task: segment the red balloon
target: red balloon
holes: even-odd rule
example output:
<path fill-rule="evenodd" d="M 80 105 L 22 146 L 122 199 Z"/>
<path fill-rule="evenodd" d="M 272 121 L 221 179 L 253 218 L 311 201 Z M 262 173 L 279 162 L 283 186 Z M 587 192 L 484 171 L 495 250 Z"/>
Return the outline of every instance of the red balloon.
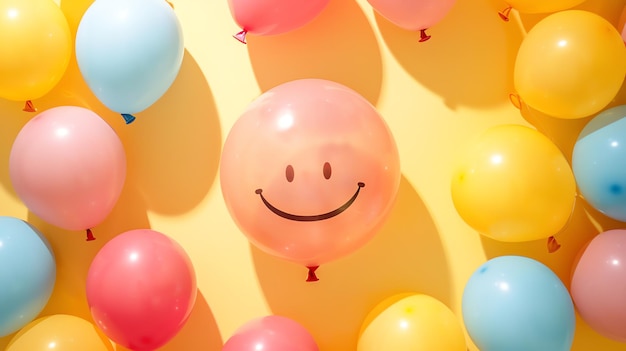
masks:
<path fill-rule="evenodd" d="M 611 339 L 621 342 L 626 342 L 626 230 L 619 229 L 602 232 L 591 240 L 587 247 L 583 250 L 579 260 L 574 269 L 571 286 L 571 294 L 576 307 L 583 320 L 593 329 L 599 333 Z"/>
<path fill-rule="evenodd" d="M 256 351 L 260 350 L 267 351 L 318 351 L 319 349 L 312 335 L 301 325 L 293 320 L 280 316 L 267 316 L 252 320 L 240 327 L 235 332 L 227 341 L 221 351 Z"/>
<path fill-rule="evenodd" d="M 305 1 L 283 0 L 228 0 L 230 10 L 231 14 L 238 25 L 242 28 L 242 32 L 238 33 L 235 37 L 239 40 L 245 43 L 245 33 L 251 33 L 257 35 L 273 35 L 285 33 L 296 29 L 303 26 L 311 21 L 318 16 L 327 5 L 330 0 L 309 0 Z"/>
<path fill-rule="evenodd" d="M 229 212 L 249 240 L 259 248 L 271 254 L 314 269 L 321 264 L 334 260 L 353 252 L 362 246 L 374 236 L 386 218 L 395 199 L 400 180 L 399 155 L 392 135 L 387 125 L 372 105 L 356 92 L 338 83 L 319 79 L 302 79 L 283 84 L 268 91 L 254 101 L 232 127 L 223 147 L 220 175 L 223 196 Z M 308 280 L 317 280 L 312 274 Z"/>
<path fill-rule="evenodd" d="M 197 290 L 194 269 L 191 261 L 181 246 L 170 238 L 156 231 L 145 229 L 127 231 L 117 236 L 104 245 L 94 258 L 88 271 L 86 293 L 92 316 L 98 327 L 114 342 L 135 351 L 151 351 L 162 346 L 178 333 L 188 319 L 195 302 Z"/>

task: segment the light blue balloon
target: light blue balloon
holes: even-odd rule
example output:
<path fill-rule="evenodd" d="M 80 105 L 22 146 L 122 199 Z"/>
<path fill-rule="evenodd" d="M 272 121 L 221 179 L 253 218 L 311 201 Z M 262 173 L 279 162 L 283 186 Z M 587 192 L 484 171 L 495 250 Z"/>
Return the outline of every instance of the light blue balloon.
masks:
<path fill-rule="evenodd" d="M 75 50 L 79 69 L 89 88 L 103 104 L 112 110 L 122 114 L 129 124 L 134 118 L 133 113 L 141 112 L 158 100 L 169 88 L 177 76 L 181 66 L 184 52 L 183 34 L 180 24 L 171 6 L 164 0 L 99 0 L 93 2 L 81 18 L 76 35 Z"/>
<path fill-rule="evenodd" d="M 470 278 L 464 289 L 462 303 L 462 314 L 468 333 L 478 348 L 483 351 L 569 351 L 573 343 L 575 327 L 575 316 L 574 307 L 568 291 L 561 281 L 548 267 L 537 261 L 526 257 L 516 256 L 501 256 L 490 260 L 479 267 Z"/>
<path fill-rule="evenodd" d="M 0 337 L 11 334 L 36 318 L 46 305 L 52 293 L 56 278 L 56 266 L 54 254 L 48 242 L 40 232 L 25 221 L 12 217 L 0 216 Z"/>
<path fill-rule="evenodd" d="M 603 111 L 596 116 L 582 129 L 574 146 L 572 157 L 572 168 L 581 196 L 595 209 L 616 220 L 626 221 L 626 104 Z"/>

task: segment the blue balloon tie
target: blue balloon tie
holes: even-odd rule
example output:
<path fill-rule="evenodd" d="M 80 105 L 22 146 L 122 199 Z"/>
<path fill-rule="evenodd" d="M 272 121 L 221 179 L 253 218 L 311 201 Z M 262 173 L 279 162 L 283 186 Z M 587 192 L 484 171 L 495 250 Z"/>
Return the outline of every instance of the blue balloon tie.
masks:
<path fill-rule="evenodd" d="M 131 123 L 136 119 L 133 115 L 129 114 L 121 114 L 124 119 L 126 124 L 130 124 Z"/>

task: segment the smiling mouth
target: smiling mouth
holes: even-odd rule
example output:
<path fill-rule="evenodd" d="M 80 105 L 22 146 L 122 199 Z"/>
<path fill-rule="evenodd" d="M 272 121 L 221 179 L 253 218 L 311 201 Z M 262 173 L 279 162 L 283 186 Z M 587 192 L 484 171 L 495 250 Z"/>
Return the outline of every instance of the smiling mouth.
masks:
<path fill-rule="evenodd" d="M 361 188 L 362 188 L 366 185 L 362 182 L 357 182 L 358 188 L 351 198 L 341 206 L 334 210 L 323 214 L 313 215 L 297 215 L 282 211 L 274 206 L 266 200 L 262 193 L 264 191 L 260 189 L 255 190 L 255 193 L 259 195 L 262 201 L 268 209 L 277 215 L 286 219 L 296 221 L 318 221 L 328 219 L 336 216 L 345 211 L 349 207 L 351 206 L 358 196 Z"/>

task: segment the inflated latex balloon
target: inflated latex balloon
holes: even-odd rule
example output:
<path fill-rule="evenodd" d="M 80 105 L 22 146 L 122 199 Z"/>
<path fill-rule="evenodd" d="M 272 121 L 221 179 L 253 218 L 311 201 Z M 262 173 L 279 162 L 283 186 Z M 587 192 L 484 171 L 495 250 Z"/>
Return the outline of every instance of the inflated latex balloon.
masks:
<path fill-rule="evenodd" d="M 46 305 L 52 293 L 56 278 L 56 266 L 54 254 L 47 240 L 38 230 L 26 222 L 16 218 L 4 216 L 0 216 L 0 287 L 0 337 L 12 334 L 37 317 Z"/>
<path fill-rule="evenodd" d="M 174 337 L 186 323 L 195 303 L 197 292 L 195 272 L 191 261 L 182 247 L 172 239 L 161 233 L 147 229 L 138 229 L 125 232 L 116 236 L 104 245 L 94 258 L 89 268 L 86 285 L 86 294 L 92 317 L 98 327 L 114 342 L 134 351 L 152 351 L 164 345 Z"/>
<path fill-rule="evenodd" d="M 596 116 L 582 129 L 574 146 L 572 157 L 572 165 L 576 181 L 582 197 L 595 209 L 612 218 L 622 221 L 626 221 L 626 165 L 624 161 L 626 157 L 626 105 L 622 105 L 604 111 Z"/>
<path fill-rule="evenodd" d="M 572 347 L 576 323 L 574 307 L 568 291 L 555 273 L 542 263 L 526 257 L 516 256 L 501 256 L 490 260 L 482 265 L 472 274 L 463 291 L 462 306 L 463 321 L 470 336 L 480 351 L 521 351 L 536 350 L 569 351 Z"/>
<path fill-rule="evenodd" d="M 135 118 L 133 114 L 144 110 L 161 98 L 171 86 L 178 74 L 183 60 L 184 46 L 182 29 L 173 8 L 165 0 L 109 0 L 93 2 L 82 17 L 76 35 L 76 57 L 80 71 L 90 89 L 102 103 L 110 109 L 122 114 L 127 124 L 133 122 Z"/>
<path fill-rule="evenodd" d="M 114 351 L 115 349 L 110 340 L 92 323 L 84 319 L 75 316 L 63 314 L 56 314 L 39 318 L 28 324 L 13 337 L 4 351 L 29 351 L 42 350 L 65 351 Z"/>
<path fill-rule="evenodd" d="M 246 44 L 246 35 L 249 33 L 256 35 L 274 35 L 286 33 L 299 28 L 307 24 L 317 17 L 328 4 L 330 0 L 310 0 L 304 1 L 282 0 L 228 0 L 230 11 L 233 18 L 242 30 L 233 37 Z"/>
<path fill-rule="evenodd" d="M 570 290 L 577 310 L 583 319 L 592 329 L 610 339 L 621 342 L 626 344 L 626 306 L 625 302 L 626 280 L 626 229 L 615 229 L 603 232 L 594 237 L 584 249 L 574 268 Z"/>
<path fill-rule="evenodd" d="M 0 4 L 0 47 L 3 48 L 0 60 L 0 98 L 19 101 L 26 101 L 25 111 L 34 112 L 35 110 L 30 100 L 42 97 L 55 87 L 65 73 L 72 53 L 72 39 L 68 23 L 63 13 L 57 4 L 51 0 L 2 0 Z"/>
<path fill-rule="evenodd" d="M 14 141 L 9 158 L 9 171 L 12 184 L 17 194 L 29 210 L 46 222 L 67 230 L 87 230 L 101 223 L 111 212 L 121 193 L 126 178 L 126 157 L 122 143 L 115 131 L 97 114 L 85 108 L 73 106 L 60 106 L 41 112 L 24 125 Z M 88 231 L 88 240 L 94 239 Z"/>
<path fill-rule="evenodd" d="M 385 122 L 372 105 L 355 91 L 335 82 L 318 79 L 303 79 L 282 84 L 268 91 L 252 102 L 232 127 L 227 137 L 222 153 L 220 176 L 222 191 L 228 210 L 239 227 L 252 243 L 269 254 L 309 267 L 309 280 L 318 280 L 312 272 L 320 265 L 352 253 L 371 239 L 385 220 L 395 199 L 400 180 L 399 156 L 394 139 Z"/>
<path fill-rule="evenodd" d="M 542 0 L 507 0 L 509 7 L 500 12 L 500 17 L 503 19 L 509 21 L 508 16 L 512 8 L 522 13 L 547 13 L 560 11 L 568 9 L 583 3 L 586 0 L 552 0 L 548 1 Z"/>
<path fill-rule="evenodd" d="M 519 125 L 498 125 L 488 129 L 467 146 L 453 175 L 451 189 L 454 206 L 461 217 L 472 227 L 480 233 L 493 239 L 508 242 L 518 242 L 545 239 L 557 234 L 569 221 L 574 207 L 576 196 L 576 186 L 572 170 L 563 154 L 545 135 L 534 129 Z"/>
<path fill-rule="evenodd" d="M 313 336 L 301 325 L 297 322 L 289 318 L 281 316 L 272 315 L 254 319 L 239 327 L 223 346 L 222 351 L 256 351 L 260 350 L 275 351 L 318 351 L 319 349 Z"/>
<path fill-rule="evenodd" d="M 456 2 L 456 0 L 415 0 L 411 1 L 397 0 L 368 0 L 368 3 L 379 13 L 388 20 L 403 29 L 421 32 L 420 42 L 428 40 L 430 36 L 426 34 L 426 30 L 441 21 L 450 11 Z"/>
<path fill-rule="evenodd" d="M 422 294 L 402 294 L 388 298 L 377 305 L 368 315 L 364 321 L 358 341 L 357 351 L 404 350 L 413 350 L 424 351 L 431 350 L 466 351 L 467 347 L 464 332 L 459 319 L 445 304 L 430 296 Z"/>
<path fill-rule="evenodd" d="M 626 48 L 620 34 L 612 24 L 601 16 L 591 12 L 579 10 L 566 10 L 549 15 L 540 21 L 528 31 L 519 48 L 514 67 L 514 85 L 522 100 L 531 107 L 541 112 L 558 118 L 573 119 L 590 116 L 602 110 L 615 98 L 623 83 L 626 72 Z"/>

